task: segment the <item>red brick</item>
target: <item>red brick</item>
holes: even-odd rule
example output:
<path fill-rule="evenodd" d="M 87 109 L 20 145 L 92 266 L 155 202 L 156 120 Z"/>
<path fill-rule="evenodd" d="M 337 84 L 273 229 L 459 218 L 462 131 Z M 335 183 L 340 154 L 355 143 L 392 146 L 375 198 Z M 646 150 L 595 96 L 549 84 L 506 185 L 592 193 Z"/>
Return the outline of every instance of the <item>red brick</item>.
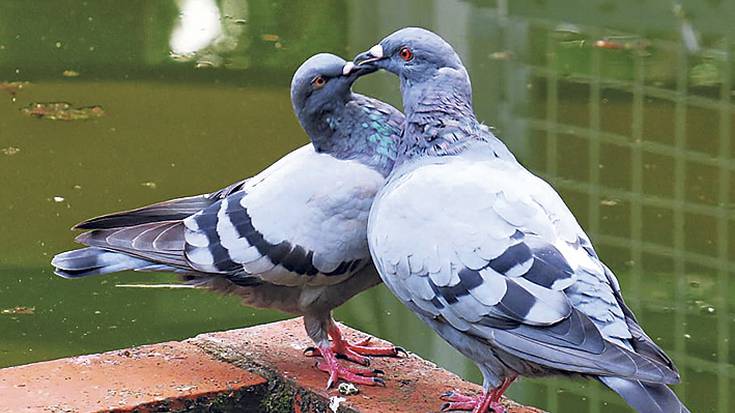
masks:
<path fill-rule="evenodd" d="M 386 387 L 359 386 L 360 394 L 352 396 L 341 396 L 336 389 L 325 390 L 327 375 L 315 368 L 315 359 L 305 358 L 302 351 L 313 344 L 305 334 L 301 317 L 276 323 L 223 332 L 203 334 L 187 341 L 203 347 L 217 357 L 250 368 L 264 375 L 275 374 L 326 400 L 332 397 L 346 397 L 345 406 L 359 412 L 417 412 L 438 411 L 442 403 L 438 396 L 448 390 L 459 390 L 467 394 L 481 392 L 481 387 L 463 380 L 459 377 L 415 355 L 405 358 L 374 358 L 371 367 L 385 371 Z M 538 413 L 542 410 L 521 406 L 507 399 L 508 413 Z M 345 337 L 354 342 L 365 338 L 366 334 L 340 324 Z M 373 338 L 374 345 L 387 345 L 385 341 Z"/>
<path fill-rule="evenodd" d="M 113 410 L 126 411 L 137 409 L 154 408 L 164 402 L 172 409 L 185 406 L 187 401 L 216 396 L 221 393 L 264 384 L 267 380 L 257 375 L 214 359 L 197 347 L 187 343 L 169 342 L 124 350 L 39 363 L 0 370 L 0 412 L 88 412 Z"/>
<path fill-rule="evenodd" d="M 365 412 L 418 412 L 437 411 L 442 403 L 437 397 L 443 392 L 456 389 L 466 393 L 477 393 L 481 388 L 414 355 L 406 358 L 374 358 L 372 367 L 385 370 L 387 387 L 360 386 L 360 393 L 352 396 L 341 396 L 336 389 L 325 390 L 327 375 L 315 368 L 315 359 L 304 357 L 303 350 L 312 344 L 305 335 L 301 318 L 238 330 L 205 334 L 183 342 L 170 342 L 99 354 L 39 363 L 0 370 L 0 412 L 69 412 L 82 413 L 102 411 L 210 411 L 275 412 L 292 411 L 296 413 L 331 412 L 327 405 L 336 397 L 345 397 L 338 410 L 343 413 Z M 541 410 L 520 406 L 506 399 L 509 413 L 537 413 Z M 365 337 L 364 333 L 342 326 L 346 338 L 356 341 Z M 375 345 L 387 345 L 383 340 L 374 339 Z"/>

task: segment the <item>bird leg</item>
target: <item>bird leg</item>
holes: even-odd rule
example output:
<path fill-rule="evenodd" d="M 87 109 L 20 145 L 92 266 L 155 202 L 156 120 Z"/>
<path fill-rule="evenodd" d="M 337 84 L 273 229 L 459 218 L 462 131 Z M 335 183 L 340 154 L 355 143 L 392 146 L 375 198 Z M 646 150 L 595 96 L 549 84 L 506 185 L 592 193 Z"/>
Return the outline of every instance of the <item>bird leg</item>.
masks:
<path fill-rule="evenodd" d="M 501 385 L 497 387 L 485 392 L 480 396 L 467 396 L 454 391 L 449 391 L 439 396 L 445 402 L 440 409 L 444 412 L 457 410 L 466 411 L 472 411 L 472 413 L 487 413 L 491 411 L 495 413 L 506 413 L 504 406 L 500 402 L 500 398 L 516 377 L 503 379 Z"/>
<path fill-rule="evenodd" d="M 356 367 L 348 367 L 340 365 L 338 361 L 335 353 L 332 348 L 334 345 L 326 344 L 318 350 L 323 359 L 317 363 L 317 368 L 325 372 L 329 373 L 329 377 L 326 388 L 328 389 L 340 379 L 352 383 L 372 386 L 379 385 L 385 386 L 384 380 L 378 376 L 385 373 L 377 369 L 368 369 Z"/>
<path fill-rule="evenodd" d="M 342 336 L 340 329 L 336 324 L 332 323 L 328 329 L 328 333 L 332 340 L 331 345 L 331 351 L 338 357 L 366 366 L 370 366 L 370 359 L 363 356 L 380 356 L 397 357 L 401 353 L 407 354 L 403 348 L 395 346 L 381 347 L 377 347 L 369 346 L 370 337 L 354 344 L 347 342 Z M 315 347 L 309 347 L 304 352 L 306 356 L 316 356 L 323 355 L 322 349 Z"/>

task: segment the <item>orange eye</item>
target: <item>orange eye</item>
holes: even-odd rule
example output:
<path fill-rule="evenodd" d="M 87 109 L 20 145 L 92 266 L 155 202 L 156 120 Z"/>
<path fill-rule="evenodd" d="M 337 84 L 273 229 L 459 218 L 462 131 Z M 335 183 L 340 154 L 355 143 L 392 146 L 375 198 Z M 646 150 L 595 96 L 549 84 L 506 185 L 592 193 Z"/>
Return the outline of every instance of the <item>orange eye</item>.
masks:
<path fill-rule="evenodd" d="M 399 56 L 405 61 L 409 61 L 413 59 L 413 55 L 412 51 L 408 48 L 406 47 L 402 47 L 399 52 Z"/>
<path fill-rule="evenodd" d="M 325 78 L 321 76 L 316 76 L 311 82 L 315 89 L 318 89 L 324 86 L 326 83 L 327 82 Z"/>

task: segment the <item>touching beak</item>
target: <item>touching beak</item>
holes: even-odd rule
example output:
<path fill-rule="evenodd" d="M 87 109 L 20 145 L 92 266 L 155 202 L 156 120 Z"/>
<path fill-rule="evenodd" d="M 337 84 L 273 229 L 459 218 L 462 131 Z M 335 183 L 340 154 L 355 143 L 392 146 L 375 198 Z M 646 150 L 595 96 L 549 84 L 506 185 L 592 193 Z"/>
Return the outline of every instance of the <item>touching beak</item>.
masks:
<path fill-rule="evenodd" d="M 353 60 L 353 62 L 356 66 L 360 66 L 378 61 L 384 59 L 384 52 L 382 47 L 379 43 L 371 48 L 367 51 L 357 55 Z"/>
<path fill-rule="evenodd" d="M 364 75 L 372 73 L 378 70 L 378 68 L 372 65 L 356 65 L 352 62 L 347 62 L 343 67 L 342 71 L 342 75 L 349 78 L 351 82 Z"/>

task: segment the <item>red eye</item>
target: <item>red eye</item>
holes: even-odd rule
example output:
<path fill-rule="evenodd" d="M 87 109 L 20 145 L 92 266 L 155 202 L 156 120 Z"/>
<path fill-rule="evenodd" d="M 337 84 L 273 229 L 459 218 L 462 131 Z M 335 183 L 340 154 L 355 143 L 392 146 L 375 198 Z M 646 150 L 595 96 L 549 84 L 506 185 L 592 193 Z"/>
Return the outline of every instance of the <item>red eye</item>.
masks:
<path fill-rule="evenodd" d="M 399 52 L 399 56 L 405 61 L 409 61 L 413 59 L 413 55 L 412 51 L 408 48 L 406 47 L 402 47 Z"/>
<path fill-rule="evenodd" d="M 315 88 L 319 88 L 323 87 L 326 83 L 326 79 L 324 77 L 320 76 L 316 76 L 312 81 L 312 85 L 313 84 Z"/>

